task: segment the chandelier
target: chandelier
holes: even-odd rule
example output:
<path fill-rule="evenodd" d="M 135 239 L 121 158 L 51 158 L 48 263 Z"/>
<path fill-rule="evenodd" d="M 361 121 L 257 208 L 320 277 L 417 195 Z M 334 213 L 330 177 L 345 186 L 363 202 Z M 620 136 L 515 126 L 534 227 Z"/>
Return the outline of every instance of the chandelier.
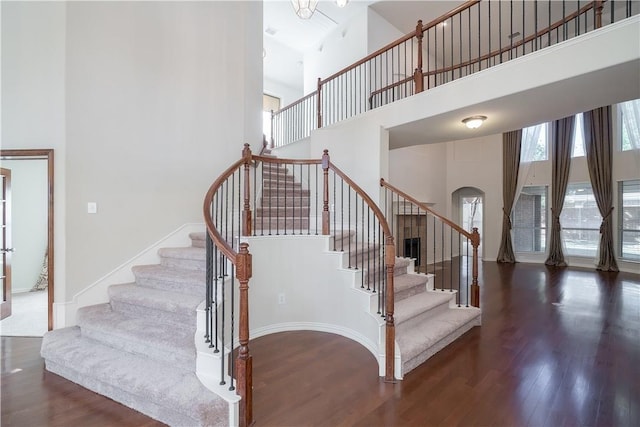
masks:
<path fill-rule="evenodd" d="M 313 14 L 317 6 L 318 0 L 291 0 L 295 12 L 299 18 L 304 19 L 309 19 Z"/>

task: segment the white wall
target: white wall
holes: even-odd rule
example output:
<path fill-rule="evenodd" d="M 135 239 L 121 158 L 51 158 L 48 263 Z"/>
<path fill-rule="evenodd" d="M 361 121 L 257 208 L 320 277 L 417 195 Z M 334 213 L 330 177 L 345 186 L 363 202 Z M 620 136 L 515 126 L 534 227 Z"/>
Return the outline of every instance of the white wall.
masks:
<path fill-rule="evenodd" d="M 362 13 L 357 15 L 331 33 L 324 41 L 321 49 L 317 48 L 305 53 L 304 58 L 304 94 L 311 93 L 317 89 L 317 81 L 319 77 L 324 79 L 359 60 L 367 55 L 367 14 Z"/>
<path fill-rule="evenodd" d="M 367 8 L 367 53 L 370 54 L 405 35 L 394 26 L 387 21 L 371 8 Z"/>
<path fill-rule="evenodd" d="M 261 40 L 262 2 L 15 2 L 2 2 L 2 148 L 55 148 L 56 161 L 55 201 L 56 205 L 56 302 L 69 301 L 72 296 L 136 254 L 187 222 L 202 222 L 201 206 L 205 191 L 222 170 L 240 156 L 243 142 L 250 142 L 255 152 L 261 148 L 262 63 Z M 98 214 L 87 215 L 87 202 L 98 203 Z"/>
<path fill-rule="evenodd" d="M 1 160 L 2 167 L 11 169 L 12 201 L 12 222 L 11 226 L 12 240 L 12 247 L 16 249 L 12 257 L 12 293 L 27 292 L 35 285 L 41 272 L 45 253 L 47 248 L 48 204 L 48 189 L 47 160 L 39 159 L 31 160 Z"/>
<path fill-rule="evenodd" d="M 261 49 L 250 42 L 261 36 L 261 2 L 196 2 L 192 3 L 136 2 L 72 2 L 67 6 L 67 223 L 67 295 L 72 295 L 172 230 L 187 222 L 200 222 L 202 201 L 207 188 L 224 168 L 240 156 L 243 142 L 253 142 L 254 151 L 261 147 Z M 87 214 L 87 202 L 98 202 L 98 214 Z"/>
<path fill-rule="evenodd" d="M 297 87 L 292 85 L 288 85 L 278 81 L 269 79 L 265 77 L 263 80 L 263 87 L 264 93 L 281 99 L 280 108 L 285 107 L 298 100 L 304 96 L 301 87 Z"/>
<path fill-rule="evenodd" d="M 66 132 L 65 103 L 66 2 L 0 2 L 2 17 L 1 34 L 2 54 L 2 113 L 1 146 L 5 149 L 36 149 L 49 148 L 54 149 L 55 208 L 54 212 L 55 254 L 55 301 L 63 301 L 65 297 L 65 277 L 66 223 L 65 219 L 66 207 L 65 196 Z"/>

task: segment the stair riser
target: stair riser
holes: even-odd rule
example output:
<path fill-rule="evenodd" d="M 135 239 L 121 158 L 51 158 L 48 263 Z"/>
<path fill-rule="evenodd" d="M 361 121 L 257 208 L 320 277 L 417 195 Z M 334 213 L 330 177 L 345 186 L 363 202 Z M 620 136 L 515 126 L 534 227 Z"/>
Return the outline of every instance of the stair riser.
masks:
<path fill-rule="evenodd" d="M 435 343 L 430 347 L 416 356 L 408 360 L 403 360 L 402 367 L 402 374 L 403 376 L 423 363 L 438 352 L 467 332 L 475 326 L 480 326 L 481 322 L 479 318 L 476 318 L 460 326 L 453 332 L 449 334 L 443 339 Z"/>
<path fill-rule="evenodd" d="M 278 197 L 287 199 L 291 198 L 308 199 L 310 195 L 310 191 L 305 189 L 298 189 L 286 188 L 288 189 L 280 188 L 274 188 L 272 189 L 264 189 L 262 195 L 266 199 Z"/>
<path fill-rule="evenodd" d="M 192 418 L 151 402 L 147 401 L 142 404 L 139 397 L 126 392 L 119 388 L 117 384 L 109 384 L 87 376 L 75 370 L 57 363 L 50 359 L 46 360 L 46 370 L 67 379 L 88 389 L 94 392 L 107 397 L 122 404 L 169 425 L 181 426 L 195 425 L 199 424 L 198 420 Z"/>
<path fill-rule="evenodd" d="M 206 290 L 205 288 L 204 279 L 202 283 L 181 283 L 149 277 L 140 277 L 136 276 L 136 285 L 162 290 L 176 292 L 183 292 L 192 295 L 200 296 L 204 299 Z"/>
<path fill-rule="evenodd" d="M 263 197 L 259 203 L 259 207 L 267 209 L 278 207 L 282 208 L 303 207 L 310 208 L 310 199 L 307 197 L 283 197 Z"/>
<path fill-rule="evenodd" d="M 206 269 L 206 265 L 205 261 L 201 260 L 186 259 L 178 258 L 173 258 L 161 257 L 161 265 L 166 267 L 173 268 L 190 270 L 205 271 Z"/>
<path fill-rule="evenodd" d="M 417 327 L 421 327 L 422 322 L 427 322 L 431 318 L 433 318 L 449 310 L 449 303 L 447 302 L 438 305 L 427 310 L 411 318 L 401 322 L 400 323 L 396 322 L 396 331 L 402 334 L 403 333 Z"/>
<path fill-rule="evenodd" d="M 186 357 L 169 349 L 165 349 L 149 346 L 134 339 L 128 339 L 121 335 L 113 335 L 101 330 L 95 329 L 90 325 L 82 324 L 79 320 L 79 325 L 81 328 L 83 337 L 89 338 L 117 349 L 139 355 L 142 355 L 154 360 L 165 363 L 169 363 L 177 368 L 186 370 L 191 372 L 195 371 L 195 350 L 192 357 Z"/>
<path fill-rule="evenodd" d="M 395 302 L 400 301 L 410 297 L 426 291 L 426 287 L 424 283 L 419 285 L 413 286 L 406 289 L 401 290 L 395 292 Z"/>
<path fill-rule="evenodd" d="M 184 326 L 192 325 L 195 333 L 196 321 L 196 312 L 182 312 L 158 310 L 154 308 L 129 303 L 123 300 L 111 298 L 110 303 L 113 310 L 128 315 L 136 317 L 143 317 L 153 319 L 162 318 L 177 325 Z"/>
<path fill-rule="evenodd" d="M 258 218 L 255 225 L 256 230 L 270 230 L 274 233 L 279 230 L 279 231 L 296 229 L 303 229 L 305 230 L 309 228 L 309 220 L 306 218 L 285 219 L 267 218 L 262 219 Z"/>
<path fill-rule="evenodd" d="M 255 217 L 271 217 L 273 218 L 281 216 L 292 217 L 309 217 L 310 207 L 272 207 L 271 209 L 267 208 L 257 208 L 255 211 Z"/>

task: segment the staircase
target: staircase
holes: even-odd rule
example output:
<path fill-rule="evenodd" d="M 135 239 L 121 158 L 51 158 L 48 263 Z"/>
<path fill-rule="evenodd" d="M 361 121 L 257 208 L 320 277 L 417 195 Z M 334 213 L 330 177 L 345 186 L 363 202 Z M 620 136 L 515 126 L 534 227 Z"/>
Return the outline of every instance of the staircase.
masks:
<path fill-rule="evenodd" d="M 44 336 L 41 352 L 48 370 L 165 423 L 176 426 L 229 426 L 229 402 L 205 388 L 196 375 L 196 348 L 194 338 L 196 331 L 196 310 L 205 297 L 205 266 L 204 233 L 191 234 L 193 246 L 180 248 L 165 248 L 158 250 L 162 262 L 158 265 L 134 266 L 135 283 L 112 285 L 108 290 L 110 302 L 81 308 L 77 315 L 77 326 L 50 331 Z"/>
<path fill-rule="evenodd" d="M 434 275 L 413 273 L 413 259 L 396 257 L 394 275 L 396 342 L 400 351 L 401 371 L 396 374 L 401 378 L 473 327 L 481 325 L 481 309 L 473 307 L 458 307 L 456 303 L 456 292 L 447 290 L 433 290 Z M 263 173 L 262 196 L 256 210 L 255 235 L 303 233 L 309 228 L 309 216 L 310 193 L 297 178 L 282 164 L 265 164 Z M 352 230 L 333 230 L 330 250 L 350 252 L 343 262 L 343 268 L 364 271 L 360 289 L 370 293 L 379 288 L 382 274 L 377 266 L 381 266 L 382 253 L 380 244 L 354 241 L 356 233 Z M 379 317 L 377 304 L 371 304 L 370 310 L 372 315 Z M 274 157 L 267 151 L 267 156 Z"/>
<path fill-rule="evenodd" d="M 276 163 L 264 163 L 262 167 L 262 183 L 260 200 L 255 210 L 254 230 L 256 235 L 273 235 L 299 233 L 309 230 L 310 196 L 310 190 L 302 188 L 302 183 L 296 178 L 286 166 Z M 265 150 L 263 156 L 275 158 L 269 150 Z"/>

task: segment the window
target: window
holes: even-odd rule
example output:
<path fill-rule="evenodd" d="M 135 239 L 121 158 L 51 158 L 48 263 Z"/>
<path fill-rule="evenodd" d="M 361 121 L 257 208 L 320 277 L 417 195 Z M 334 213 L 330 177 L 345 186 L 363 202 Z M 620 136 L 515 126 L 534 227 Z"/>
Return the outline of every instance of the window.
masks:
<path fill-rule="evenodd" d="M 521 162 L 540 161 L 548 160 L 548 152 L 547 148 L 548 132 L 549 127 L 548 123 L 544 123 L 533 126 L 523 129 L 523 140 L 521 152 Z"/>
<path fill-rule="evenodd" d="M 600 239 L 600 235 L 599 231 L 602 219 L 596 203 L 590 183 L 574 183 L 568 184 L 563 209 L 560 218 L 562 229 L 562 235 L 566 250 L 567 255 L 591 257 L 595 257 L 598 249 Z"/>
<path fill-rule="evenodd" d="M 631 260 L 640 261 L 640 180 L 633 180 L 629 181 L 624 181 L 619 183 L 619 196 L 618 200 L 619 208 L 619 230 L 620 254 L 621 258 Z"/>
<path fill-rule="evenodd" d="M 575 125 L 573 137 L 572 157 L 584 157 L 585 155 L 584 135 L 583 120 L 583 114 L 581 113 L 574 116 L 575 118 Z"/>
<path fill-rule="evenodd" d="M 621 119 L 621 128 L 620 149 L 623 151 L 640 148 L 640 99 L 635 100 L 619 104 L 619 111 Z"/>
<path fill-rule="evenodd" d="M 514 246 L 515 252 L 545 252 L 546 247 L 547 199 L 547 186 L 529 186 L 522 189 L 512 213 L 511 217 Z"/>

